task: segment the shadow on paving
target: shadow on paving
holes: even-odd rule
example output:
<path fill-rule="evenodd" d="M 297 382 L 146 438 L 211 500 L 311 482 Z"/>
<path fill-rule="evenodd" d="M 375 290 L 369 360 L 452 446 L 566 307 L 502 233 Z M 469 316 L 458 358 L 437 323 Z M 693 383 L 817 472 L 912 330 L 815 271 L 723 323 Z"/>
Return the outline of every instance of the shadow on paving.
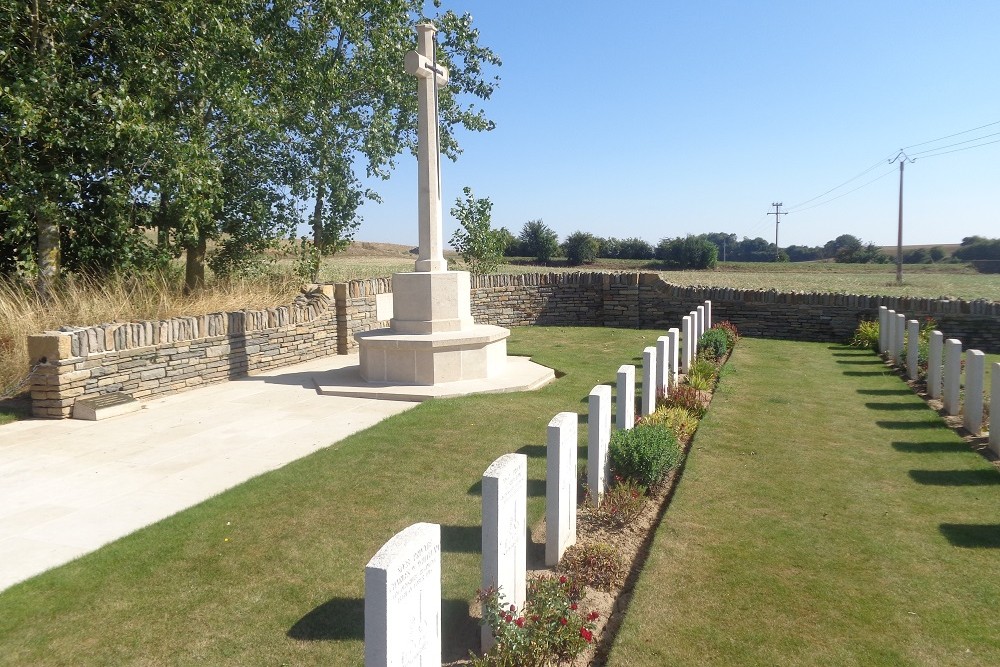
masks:
<path fill-rule="evenodd" d="M 912 442 L 899 441 L 891 443 L 892 447 L 898 451 L 906 453 L 951 453 L 964 455 L 968 454 L 968 448 L 961 443 L 952 441 L 944 442 Z"/>
<path fill-rule="evenodd" d="M 953 546 L 965 548 L 1000 548 L 1000 524 L 940 524 L 940 531 Z"/>
<path fill-rule="evenodd" d="M 307 613 L 288 630 L 287 636 L 293 639 L 305 641 L 326 641 L 349 640 L 364 641 L 364 600 L 360 598 L 333 598 Z M 442 601 L 442 646 L 450 654 L 441 656 L 446 662 L 468 657 L 469 652 L 478 648 L 479 623 L 470 616 L 468 602 L 464 600 L 447 599 Z"/>
<path fill-rule="evenodd" d="M 909 475 L 917 483 L 934 486 L 985 486 L 1000 485 L 1000 474 L 993 468 L 982 470 L 910 470 Z"/>

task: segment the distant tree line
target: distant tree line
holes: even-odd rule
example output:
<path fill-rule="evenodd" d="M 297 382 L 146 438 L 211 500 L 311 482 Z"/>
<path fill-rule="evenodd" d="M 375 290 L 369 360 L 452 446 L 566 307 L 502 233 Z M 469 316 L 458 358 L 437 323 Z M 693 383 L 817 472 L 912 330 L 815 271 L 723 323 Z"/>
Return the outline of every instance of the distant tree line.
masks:
<path fill-rule="evenodd" d="M 582 231 L 572 232 L 561 244 L 556 232 L 539 219 L 527 222 L 516 237 L 506 227 L 494 231 L 490 237 L 492 246 L 482 242 L 483 251 L 499 252 L 508 257 L 528 257 L 544 264 L 559 256 L 565 257 L 568 264 L 574 266 L 593 263 L 600 259 L 656 260 L 666 269 L 699 269 L 714 268 L 719 260 L 745 262 L 779 262 L 832 260 L 839 263 L 865 263 L 886 264 L 894 260 L 880 248 L 849 234 L 840 235 L 821 246 L 792 246 L 782 249 L 760 237 L 738 239 L 735 234 L 715 233 L 662 238 L 655 246 L 640 238 L 604 238 Z M 1000 260 L 1000 240 L 975 236 L 963 239 L 962 246 L 953 256 L 962 260 Z M 947 261 L 947 254 L 941 246 L 908 250 L 903 257 L 904 263 L 913 264 Z M 466 231 L 459 230 L 452 244 L 465 256 L 468 252 Z M 478 260 L 466 258 L 466 262 L 471 266 Z M 461 216 L 456 215 L 467 230 L 468 226 Z"/>

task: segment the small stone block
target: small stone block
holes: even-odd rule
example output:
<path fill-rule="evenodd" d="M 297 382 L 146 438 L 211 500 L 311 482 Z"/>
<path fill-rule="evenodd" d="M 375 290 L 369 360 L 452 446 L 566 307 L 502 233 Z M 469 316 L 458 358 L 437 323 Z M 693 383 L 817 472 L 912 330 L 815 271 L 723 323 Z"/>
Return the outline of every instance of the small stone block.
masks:
<path fill-rule="evenodd" d="M 95 421 L 137 411 L 141 408 L 140 402 L 128 394 L 117 392 L 100 395 L 96 397 L 77 400 L 74 404 L 72 417 L 76 419 Z"/>

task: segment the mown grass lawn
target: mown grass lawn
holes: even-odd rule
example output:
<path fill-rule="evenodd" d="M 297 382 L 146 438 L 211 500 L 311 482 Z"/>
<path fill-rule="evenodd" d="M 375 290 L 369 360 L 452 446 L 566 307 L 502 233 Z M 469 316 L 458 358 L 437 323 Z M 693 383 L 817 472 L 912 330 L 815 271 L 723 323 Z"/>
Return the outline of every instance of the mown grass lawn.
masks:
<path fill-rule="evenodd" d="M 487 466 L 499 455 L 517 450 L 529 455 L 529 522 L 538 522 L 544 510 L 544 465 L 546 424 L 558 411 L 586 412 L 587 395 L 595 384 L 613 382 L 618 365 L 631 362 L 658 334 L 652 331 L 540 327 L 514 329 L 509 348 L 512 354 L 529 355 L 563 374 L 557 381 L 536 392 L 478 396 L 428 402 L 279 470 L 261 476 L 190 509 L 0 594 L 0 665 L 360 665 L 363 657 L 363 581 L 365 564 L 392 535 L 416 521 L 442 524 L 443 556 L 444 637 L 446 645 L 457 647 L 448 658 L 459 658 L 478 645 L 479 628 L 469 616 L 468 602 L 475 594 L 480 578 L 480 478 Z M 581 455 L 585 456 L 586 431 L 581 428 Z"/>
<path fill-rule="evenodd" d="M 1000 558 L 1000 472 L 965 444 L 870 352 L 834 345 L 745 339 L 739 344 L 709 412 L 696 435 L 681 484 L 659 528 L 608 664 L 617 666 L 710 665 L 1000 665 L 1000 580 L 994 575 Z"/>

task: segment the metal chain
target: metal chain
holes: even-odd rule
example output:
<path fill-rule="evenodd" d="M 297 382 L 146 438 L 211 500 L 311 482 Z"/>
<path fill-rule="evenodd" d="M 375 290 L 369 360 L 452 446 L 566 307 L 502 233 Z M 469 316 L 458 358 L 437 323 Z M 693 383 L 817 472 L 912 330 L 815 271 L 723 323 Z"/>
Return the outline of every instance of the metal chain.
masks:
<path fill-rule="evenodd" d="M 14 397 L 22 390 L 24 386 L 28 384 L 39 367 L 43 365 L 43 362 L 38 362 L 32 367 L 27 375 L 21 380 L 8 389 L 0 392 L 0 400 L 5 400 Z"/>

